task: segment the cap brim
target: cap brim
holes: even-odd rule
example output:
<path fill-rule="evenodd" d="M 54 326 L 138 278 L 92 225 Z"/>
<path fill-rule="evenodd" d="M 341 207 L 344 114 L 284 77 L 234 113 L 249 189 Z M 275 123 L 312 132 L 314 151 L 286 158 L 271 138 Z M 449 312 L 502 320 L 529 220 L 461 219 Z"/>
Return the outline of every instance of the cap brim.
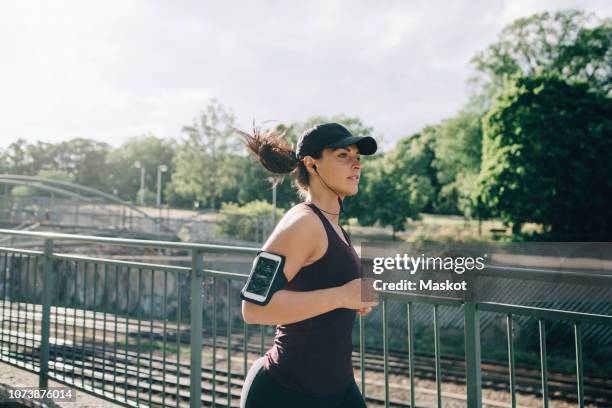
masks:
<path fill-rule="evenodd" d="M 340 140 L 327 146 L 328 147 L 336 148 L 349 146 L 350 145 L 356 144 L 360 154 L 367 155 L 374 154 L 377 150 L 377 144 L 374 138 L 367 136 L 351 136 Z"/>

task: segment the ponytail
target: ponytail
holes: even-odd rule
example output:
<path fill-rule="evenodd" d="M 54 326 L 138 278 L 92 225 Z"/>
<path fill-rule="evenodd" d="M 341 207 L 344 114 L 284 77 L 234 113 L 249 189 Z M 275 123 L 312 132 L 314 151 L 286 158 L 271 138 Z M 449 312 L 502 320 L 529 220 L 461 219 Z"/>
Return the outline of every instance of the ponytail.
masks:
<path fill-rule="evenodd" d="M 258 160 L 266 169 L 273 173 L 283 174 L 296 172 L 297 176 L 294 182 L 297 189 L 297 193 L 303 200 L 307 196 L 309 185 L 309 174 L 303 162 L 297 159 L 295 153 L 291 148 L 284 140 L 284 133 L 280 134 L 274 131 L 267 131 L 263 135 L 259 128 L 254 127 L 252 135 L 239 129 L 235 129 L 241 137 L 242 141 L 246 147 Z M 323 152 L 319 151 L 310 155 L 315 158 L 320 158 Z M 281 180 L 276 178 L 274 186 Z"/>
<path fill-rule="evenodd" d="M 259 128 L 254 128 L 253 135 L 238 129 L 236 129 L 246 147 L 259 161 L 265 168 L 271 172 L 281 174 L 293 172 L 297 167 L 299 162 L 291 148 L 283 139 L 284 135 L 270 130 L 262 134 Z"/>

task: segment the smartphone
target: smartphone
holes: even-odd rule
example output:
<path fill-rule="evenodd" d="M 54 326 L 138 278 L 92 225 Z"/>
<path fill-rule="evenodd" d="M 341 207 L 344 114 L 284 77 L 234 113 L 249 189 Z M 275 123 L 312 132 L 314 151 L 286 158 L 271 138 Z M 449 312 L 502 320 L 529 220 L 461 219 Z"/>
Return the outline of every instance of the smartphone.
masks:
<path fill-rule="evenodd" d="M 251 272 L 242 293 L 243 297 L 256 303 L 263 304 L 267 303 L 273 293 L 269 293 L 274 286 L 276 280 L 283 277 L 277 275 L 284 273 L 280 267 L 283 263 L 282 257 L 278 255 L 266 252 L 260 252 L 254 260 Z"/>

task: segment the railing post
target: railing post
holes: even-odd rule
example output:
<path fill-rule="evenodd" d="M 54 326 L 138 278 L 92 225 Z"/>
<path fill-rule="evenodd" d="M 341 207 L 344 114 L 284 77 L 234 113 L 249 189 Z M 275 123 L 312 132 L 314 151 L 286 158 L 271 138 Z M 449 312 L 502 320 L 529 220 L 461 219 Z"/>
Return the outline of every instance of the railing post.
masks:
<path fill-rule="evenodd" d="M 125 230 L 125 222 L 126 214 L 125 216 L 126 209 L 125 205 L 122 204 L 121 207 L 121 230 Z"/>
<path fill-rule="evenodd" d="M 39 388 L 47 388 L 48 384 L 49 341 L 50 335 L 50 312 L 51 304 L 53 264 L 52 254 L 53 252 L 53 239 L 46 239 L 44 243 L 43 285 L 42 292 L 42 321 L 41 336 L 40 359 L 39 384 Z"/>
<path fill-rule="evenodd" d="M 479 317 L 475 302 L 466 300 L 463 306 L 464 312 L 465 344 L 467 392 L 467 406 L 471 408 L 481 408 L 481 365 L 480 342 L 480 336 Z"/>
<path fill-rule="evenodd" d="M 201 359 L 202 347 L 202 324 L 203 302 L 202 296 L 203 274 L 203 270 L 202 253 L 195 249 L 192 249 L 191 289 L 190 314 L 190 345 L 191 349 L 190 358 L 190 408 L 201 408 L 202 368 Z"/>

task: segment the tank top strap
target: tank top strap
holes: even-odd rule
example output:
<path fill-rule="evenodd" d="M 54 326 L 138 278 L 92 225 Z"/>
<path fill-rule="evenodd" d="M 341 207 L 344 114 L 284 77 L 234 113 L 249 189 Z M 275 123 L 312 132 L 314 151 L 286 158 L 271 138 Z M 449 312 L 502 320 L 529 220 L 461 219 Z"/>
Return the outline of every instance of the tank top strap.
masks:
<path fill-rule="evenodd" d="M 344 230 L 340 225 L 340 228 L 347 242 L 342 241 L 342 240 L 331 224 L 331 223 L 327 218 L 315 204 L 310 201 L 305 201 L 304 204 L 311 208 L 319 217 L 322 221 L 329 237 L 330 234 L 334 236 L 334 238 L 338 239 L 344 245 L 351 245 L 350 239 Z"/>

